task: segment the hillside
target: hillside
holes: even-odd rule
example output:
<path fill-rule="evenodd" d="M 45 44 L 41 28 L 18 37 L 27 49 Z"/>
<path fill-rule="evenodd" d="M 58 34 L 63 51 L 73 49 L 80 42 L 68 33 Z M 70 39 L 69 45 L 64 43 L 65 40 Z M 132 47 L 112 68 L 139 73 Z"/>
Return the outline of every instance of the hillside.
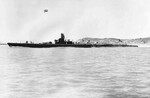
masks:
<path fill-rule="evenodd" d="M 129 39 L 124 39 L 110 38 L 93 38 L 88 37 L 80 39 L 76 42 L 83 43 L 98 44 L 150 44 L 150 37 L 143 38 Z"/>
<path fill-rule="evenodd" d="M 150 44 L 150 37 L 145 37 L 147 38 L 142 38 L 130 39 L 123 39 L 122 41 L 126 42 L 128 44 Z"/>
<path fill-rule="evenodd" d="M 1 43 L 0 41 L 0 45 L 8 45 L 5 43 Z"/>

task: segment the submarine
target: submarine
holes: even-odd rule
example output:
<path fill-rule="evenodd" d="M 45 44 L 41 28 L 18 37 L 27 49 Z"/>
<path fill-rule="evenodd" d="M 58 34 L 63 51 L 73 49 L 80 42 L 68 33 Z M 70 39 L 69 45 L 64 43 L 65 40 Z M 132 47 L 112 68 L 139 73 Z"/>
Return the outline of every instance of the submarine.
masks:
<path fill-rule="evenodd" d="M 36 43 L 30 42 L 30 44 L 27 40 L 25 43 L 7 43 L 9 47 L 22 47 L 37 48 L 45 48 L 60 47 L 72 47 L 81 48 L 85 48 L 100 47 L 139 47 L 136 45 L 125 45 L 127 44 L 123 45 L 119 45 L 107 44 L 102 45 L 94 44 L 87 43 L 85 44 L 78 43 L 68 40 L 65 39 L 65 35 L 62 33 L 61 32 L 61 37 L 57 40 L 55 40 L 55 43 L 49 42 L 40 43 Z"/>

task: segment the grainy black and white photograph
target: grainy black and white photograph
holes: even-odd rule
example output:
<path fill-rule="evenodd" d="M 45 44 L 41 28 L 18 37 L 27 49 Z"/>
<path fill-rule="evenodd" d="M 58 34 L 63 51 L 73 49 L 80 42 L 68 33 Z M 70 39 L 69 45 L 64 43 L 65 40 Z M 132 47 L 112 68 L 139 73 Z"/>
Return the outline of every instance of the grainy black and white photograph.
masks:
<path fill-rule="evenodd" d="M 150 0 L 0 0 L 0 98 L 150 98 Z"/>

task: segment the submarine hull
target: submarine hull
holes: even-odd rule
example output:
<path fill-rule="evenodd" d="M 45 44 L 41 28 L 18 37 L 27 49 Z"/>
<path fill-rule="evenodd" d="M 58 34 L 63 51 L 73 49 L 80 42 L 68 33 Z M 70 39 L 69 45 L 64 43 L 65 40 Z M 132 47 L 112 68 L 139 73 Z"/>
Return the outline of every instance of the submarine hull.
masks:
<path fill-rule="evenodd" d="M 28 43 L 29 44 L 25 43 L 6 43 L 11 47 L 23 47 L 38 48 L 45 48 L 60 47 L 74 47 L 81 48 L 85 48 L 98 47 L 96 48 L 101 47 L 139 47 L 136 45 L 115 45 L 111 44 L 99 45 L 85 44 L 42 44 Z"/>
<path fill-rule="evenodd" d="M 81 48 L 79 47 L 84 48 L 88 48 L 92 47 L 92 45 L 80 44 L 42 44 L 28 43 L 29 44 L 23 43 L 6 43 L 11 47 L 24 47 L 37 48 L 45 48 L 58 47 L 77 47 Z"/>

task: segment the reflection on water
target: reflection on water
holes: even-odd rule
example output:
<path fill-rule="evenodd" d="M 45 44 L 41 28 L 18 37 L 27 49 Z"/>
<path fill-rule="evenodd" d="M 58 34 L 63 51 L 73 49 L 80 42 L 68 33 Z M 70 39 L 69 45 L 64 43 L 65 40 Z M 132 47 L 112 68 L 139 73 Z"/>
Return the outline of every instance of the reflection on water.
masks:
<path fill-rule="evenodd" d="M 0 98 L 150 98 L 150 59 L 149 61 L 150 55 L 150 48 L 51 48 L 43 49 L 21 48 L 11 48 L 4 46 L 0 46 L 0 79 L 1 77 L 0 86 Z"/>

